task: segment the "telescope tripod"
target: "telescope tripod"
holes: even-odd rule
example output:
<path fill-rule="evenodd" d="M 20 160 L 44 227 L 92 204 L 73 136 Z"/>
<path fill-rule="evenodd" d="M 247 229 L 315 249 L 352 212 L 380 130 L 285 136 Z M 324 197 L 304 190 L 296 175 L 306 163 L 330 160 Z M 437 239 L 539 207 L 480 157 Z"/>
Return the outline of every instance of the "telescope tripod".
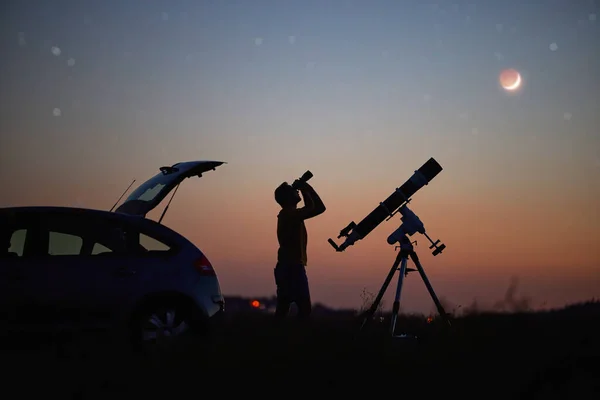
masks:
<path fill-rule="evenodd" d="M 362 331 L 372 319 L 388 287 L 391 282 L 396 271 L 399 271 L 397 286 L 392 311 L 392 317 L 390 329 L 391 336 L 394 336 L 400 305 L 401 294 L 404 277 L 416 270 L 407 267 L 409 257 L 412 260 L 437 308 L 438 312 L 446 325 L 450 326 L 450 321 L 431 284 L 428 279 L 410 240 L 405 234 L 400 240 L 400 250 L 391 269 L 386 278 L 378 294 L 370 308 L 365 314 L 360 330 Z"/>

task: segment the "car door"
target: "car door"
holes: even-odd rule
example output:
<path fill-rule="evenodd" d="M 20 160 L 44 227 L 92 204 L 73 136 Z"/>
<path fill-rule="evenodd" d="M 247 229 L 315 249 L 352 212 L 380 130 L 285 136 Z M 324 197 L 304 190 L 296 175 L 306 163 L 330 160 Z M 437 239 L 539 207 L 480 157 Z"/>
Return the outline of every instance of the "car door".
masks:
<path fill-rule="evenodd" d="M 0 248 L 0 318 L 5 328 L 18 329 L 36 324 L 37 318 L 34 316 L 39 314 L 38 305 L 45 300 L 45 295 L 31 280 L 32 271 L 36 269 L 36 257 L 38 232 L 37 213 L 32 211 L 15 211 L 11 210 L 9 219 L 6 211 L 0 217 L 0 236 L 2 240 L 2 248 Z"/>
<path fill-rule="evenodd" d="M 116 218 L 112 220 L 105 220 L 95 224 L 102 227 L 86 237 L 86 249 L 80 256 L 81 276 L 78 280 L 84 283 L 81 287 L 85 288 L 85 293 L 74 293 L 77 297 L 85 298 L 84 304 L 86 305 L 88 315 L 94 323 L 108 323 L 114 320 L 122 318 L 143 295 L 147 289 L 147 283 L 151 278 L 145 264 L 129 241 L 129 236 L 133 230 L 130 226 Z"/>
<path fill-rule="evenodd" d="M 119 222 L 91 213 L 88 215 L 76 215 L 47 216 L 42 225 L 47 242 L 48 255 L 45 264 L 49 296 L 48 313 L 52 313 L 55 319 L 62 324 L 99 327 L 118 317 L 121 310 L 125 309 L 142 285 L 143 275 L 138 273 L 134 255 L 127 249 L 125 232 Z"/>
<path fill-rule="evenodd" d="M 106 235 L 113 235 L 115 231 L 120 243 L 124 243 L 121 252 L 110 252 L 103 255 L 109 263 L 104 261 L 96 263 L 101 260 L 100 254 L 94 256 L 91 265 L 98 265 L 93 271 L 94 284 L 98 288 L 105 287 L 110 288 L 112 295 L 107 297 L 99 293 L 97 303 L 107 310 L 112 309 L 126 312 L 146 295 L 162 289 L 168 274 L 164 274 L 165 270 L 177 270 L 173 268 L 168 268 L 169 259 L 175 252 L 173 247 L 153 231 L 148 231 L 132 221 L 123 221 L 119 222 L 117 218 L 112 224 L 112 228 L 106 231 Z M 102 236 L 97 236 L 95 245 L 114 242 Z"/>

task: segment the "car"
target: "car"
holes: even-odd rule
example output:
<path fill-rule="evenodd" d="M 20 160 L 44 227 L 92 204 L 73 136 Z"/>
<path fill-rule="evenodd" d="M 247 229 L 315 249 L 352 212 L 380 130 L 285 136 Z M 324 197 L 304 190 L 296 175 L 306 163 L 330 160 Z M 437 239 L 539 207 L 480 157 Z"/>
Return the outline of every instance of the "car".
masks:
<path fill-rule="evenodd" d="M 154 345 L 158 343 L 169 343 L 189 332 L 205 331 L 213 320 L 224 312 L 224 300 L 216 271 L 206 255 L 192 242 L 172 229 L 148 218 L 147 214 L 186 178 L 199 177 L 225 163 L 220 161 L 191 161 L 160 168 L 158 173 L 133 191 L 115 211 L 57 206 L 29 206 L 0 208 L 0 279 L 0 312 L 4 329 L 13 332 L 19 331 L 107 329 L 114 332 L 126 332 L 134 345 Z"/>

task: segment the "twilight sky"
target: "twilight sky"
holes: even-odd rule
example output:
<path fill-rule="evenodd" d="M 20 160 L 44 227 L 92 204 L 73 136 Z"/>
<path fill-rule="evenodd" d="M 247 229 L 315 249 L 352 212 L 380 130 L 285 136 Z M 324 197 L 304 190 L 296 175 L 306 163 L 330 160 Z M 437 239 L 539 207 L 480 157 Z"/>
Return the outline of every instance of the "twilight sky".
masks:
<path fill-rule="evenodd" d="M 199 179 L 184 182 L 163 222 L 197 243 L 215 265 L 225 294 L 261 296 L 275 293 L 273 275 L 277 246 L 275 232 L 277 208 L 272 190 L 284 180 L 291 181 L 309 168 L 315 175 L 311 182 L 329 209 L 309 223 L 308 273 L 314 301 L 337 307 L 361 307 L 361 291 L 377 292 L 396 255 L 385 239 L 400 223 L 398 218 L 385 222 L 345 253 L 336 253 L 326 241 L 353 220 L 358 223 L 431 156 L 445 169 L 413 198 L 412 208 L 424 222 L 429 235 L 448 245 L 444 254 L 433 258 L 424 237 L 418 237 L 417 251 L 438 295 L 454 305 L 491 307 L 504 297 L 513 276 L 518 279 L 517 297 L 530 297 L 534 307 L 552 307 L 600 296 L 600 6 L 596 1 L 545 0 L 529 6 L 517 1 L 455 1 L 451 2 L 311 0 L 31 1 L 5 1 L 0 8 L 0 206 L 49 204 L 109 209 L 134 177 L 139 185 L 162 167 L 180 161 L 212 159 L 229 163 Z M 405 310 L 429 312 L 433 305 L 419 277 L 408 275 L 401 304 Z M 498 77 L 504 68 L 516 68 L 523 78 L 523 87 L 511 94 L 500 87 Z M 390 307 L 394 290 L 390 287 L 385 306 Z M 163 207 L 148 216 L 155 219 Z"/>

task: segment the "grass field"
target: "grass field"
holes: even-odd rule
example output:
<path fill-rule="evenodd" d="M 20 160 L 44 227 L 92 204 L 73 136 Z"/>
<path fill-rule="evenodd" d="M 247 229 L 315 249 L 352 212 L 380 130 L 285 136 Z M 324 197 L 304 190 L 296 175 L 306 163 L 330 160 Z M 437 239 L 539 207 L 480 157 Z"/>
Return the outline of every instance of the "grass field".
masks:
<path fill-rule="evenodd" d="M 347 316 L 315 318 L 309 325 L 300 326 L 292 321 L 285 326 L 275 327 L 270 315 L 255 313 L 241 313 L 230 316 L 215 327 L 209 338 L 191 340 L 168 354 L 148 356 L 135 355 L 101 336 L 88 334 L 79 336 L 22 338 L 3 341 L 3 353 L 5 390 L 23 397 L 31 394 L 69 398 L 193 397 L 240 395 L 272 396 L 391 396 L 416 396 L 428 398 L 439 395 L 485 399 L 496 398 L 509 399 L 600 398 L 600 302 L 590 302 L 555 311 L 540 313 L 478 314 L 456 318 L 450 331 L 445 331 L 439 322 L 426 323 L 422 317 L 402 316 L 398 328 L 417 335 L 418 341 L 392 339 L 388 333 L 389 321 L 374 321 L 367 332 L 357 337 L 358 320 Z"/>

